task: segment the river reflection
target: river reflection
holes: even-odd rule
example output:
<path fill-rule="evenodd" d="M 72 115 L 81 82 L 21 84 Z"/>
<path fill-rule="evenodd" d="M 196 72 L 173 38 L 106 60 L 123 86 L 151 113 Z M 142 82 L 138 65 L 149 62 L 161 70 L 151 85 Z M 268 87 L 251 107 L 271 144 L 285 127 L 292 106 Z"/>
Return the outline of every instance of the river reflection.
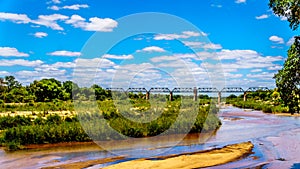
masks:
<path fill-rule="evenodd" d="M 217 147 L 222 147 L 226 145 L 247 141 L 251 141 L 255 145 L 254 154 L 238 161 L 223 165 L 209 168 L 250 168 L 260 166 L 263 168 L 292 168 L 299 166 L 300 158 L 299 154 L 300 150 L 300 122 L 298 118 L 292 117 L 282 117 L 269 114 L 265 114 L 259 111 L 244 110 L 232 107 L 223 107 L 219 114 L 223 124 L 219 130 L 211 133 L 191 134 L 187 135 L 184 140 L 174 147 L 169 146 L 184 136 L 180 135 L 164 136 L 159 137 L 145 138 L 137 144 L 127 141 L 124 142 L 120 141 L 105 143 L 105 146 L 110 146 L 114 153 L 126 155 L 126 161 L 139 154 L 139 157 L 148 157 L 153 154 L 166 155 L 183 153 L 211 149 Z M 0 164 L 1 168 L 37 168 L 81 161 L 110 157 L 115 155 L 100 148 L 95 144 L 89 144 L 85 145 L 80 145 L 64 147 L 58 147 L 30 150 L 23 150 L 10 153 L 0 150 Z M 102 165 L 97 165 L 89 168 L 98 168 L 114 163 L 109 163 Z"/>

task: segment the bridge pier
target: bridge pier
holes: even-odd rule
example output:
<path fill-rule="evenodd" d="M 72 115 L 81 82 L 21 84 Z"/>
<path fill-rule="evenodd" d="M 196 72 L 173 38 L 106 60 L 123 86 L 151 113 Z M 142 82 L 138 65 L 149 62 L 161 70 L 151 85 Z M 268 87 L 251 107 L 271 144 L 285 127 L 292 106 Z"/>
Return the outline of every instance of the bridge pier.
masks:
<path fill-rule="evenodd" d="M 221 102 L 221 92 L 218 92 L 218 103 L 220 106 Z"/>
<path fill-rule="evenodd" d="M 150 92 L 148 90 L 146 93 L 146 100 L 149 100 L 150 98 Z"/>
<path fill-rule="evenodd" d="M 193 91 L 194 95 L 194 101 L 197 101 L 197 91 L 198 91 L 196 87 L 195 86 Z"/>
<path fill-rule="evenodd" d="M 171 90 L 169 96 L 169 101 L 173 101 L 173 92 Z"/>
<path fill-rule="evenodd" d="M 244 92 L 244 94 L 243 98 L 244 102 L 247 101 L 247 92 Z"/>

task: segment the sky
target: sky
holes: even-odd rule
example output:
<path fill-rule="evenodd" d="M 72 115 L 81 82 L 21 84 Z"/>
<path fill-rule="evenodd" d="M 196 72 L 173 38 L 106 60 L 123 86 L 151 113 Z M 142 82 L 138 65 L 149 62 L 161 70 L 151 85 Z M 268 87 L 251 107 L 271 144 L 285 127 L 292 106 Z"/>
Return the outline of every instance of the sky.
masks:
<path fill-rule="evenodd" d="M 241 87 L 245 89 L 249 87 L 264 87 L 275 88 L 275 83 L 273 77 L 276 72 L 281 69 L 286 58 L 289 47 L 293 42 L 293 36 L 300 33 L 290 29 L 286 18 L 275 16 L 269 8 L 267 0 L 188 0 L 153 0 L 149 1 L 141 0 L 120 0 L 100 1 L 78 0 L 28 0 L 24 1 L 16 0 L 0 0 L 0 77 L 12 75 L 25 86 L 33 81 L 45 78 L 55 78 L 61 81 L 72 80 L 82 86 L 88 86 L 96 83 L 103 87 L 143 87 L 147 88 L 154 87 L 216 87 L 220 89 L 224 87 Z"/>

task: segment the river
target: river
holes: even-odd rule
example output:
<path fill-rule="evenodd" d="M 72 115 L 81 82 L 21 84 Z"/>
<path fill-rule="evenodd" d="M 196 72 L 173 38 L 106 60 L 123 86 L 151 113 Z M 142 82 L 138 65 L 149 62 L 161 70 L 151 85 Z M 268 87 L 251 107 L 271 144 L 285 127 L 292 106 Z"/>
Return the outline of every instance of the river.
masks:
<path fill-rule="evenodd" d="M 300 168 L 300 156 L 298 155 L 300 151 L 300 118 L 296 117 L 286 117 L 269 114 L 265 114 L 259 111 L 247 110 L 226 106 L 221 109 L 219 113 L 220 118 L 223 124 L 219 130 L 213 133 L 191 134 L 186 137 L 179 145 L 169 147 L 181 137 L 181 135 L 175 135 L 171 137 L 157 137 L 153 140 L 146 138 L 142 142 L 137 145 L 131 146 L 128 150 L 128 145 L 118 142 L 109 143 L 115 148 L 115 152 L 127 155 L 125 159 L 110 163 L 96 165 L 88 168 L 98 168 L 131 159 L 136 157 L 137 153 L 141 157 L 147 157 L 154 154 L 164 155 L 184 153 L 221 147 L 230 144 L 238 143 L 246 141 L 251 141 L 255 146 L 252 154 L 240 160 L 226 164 L 208 168 L 253 168 L 257 167 L 266 168 Z M 46 148 L 40 149 L 24 150 L 13 152 L 5 152 L 2 148 L 0 151 L 0 168 L 37 168 L 81 161 L 90 160 L 114 156 L 114 154 L 103 150 L 94 144 Z"/>

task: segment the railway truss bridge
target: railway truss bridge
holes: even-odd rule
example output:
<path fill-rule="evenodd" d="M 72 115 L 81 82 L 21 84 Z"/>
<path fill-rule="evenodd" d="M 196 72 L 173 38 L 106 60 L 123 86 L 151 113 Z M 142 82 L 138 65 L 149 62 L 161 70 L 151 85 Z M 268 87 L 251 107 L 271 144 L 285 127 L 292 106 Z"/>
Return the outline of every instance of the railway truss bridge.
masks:
<path fill-rule="evenodd" d="M 169 100 L 173 100 L 173 94 L 193 94 L 193 97 L 196 102 L 198 95 L 198 93 L 217 93 L 218 95 L 218 102 L 220 105 L 221 99 L 222 92 L 223 93 L 243 93 L 244 101 L 248 100 L 247 99 L 247 94 L 258 91 L 268 91 L 270 90 L 266 87 L 250 87 L 246 90 L 240 87 L 224 87 L 221 91 L 216 88 L 209 87 L 207 88 L 196 88 L 198 87 L 190 88 L 175 88 L 171 90 L 169 88 L 165 87 L 153 87 L 155 88 L 151 88 L 148 90 L 145 88 L 127 88 L 129 89 L 125 90 L 122 88 L 106 88 L 107 90 L 115 92 L 133 93 L 141 93 L 146 94 L 146 99 L 149 100 L 150 98 L 150 93 L 164 93 L 169 94 Z"/>

